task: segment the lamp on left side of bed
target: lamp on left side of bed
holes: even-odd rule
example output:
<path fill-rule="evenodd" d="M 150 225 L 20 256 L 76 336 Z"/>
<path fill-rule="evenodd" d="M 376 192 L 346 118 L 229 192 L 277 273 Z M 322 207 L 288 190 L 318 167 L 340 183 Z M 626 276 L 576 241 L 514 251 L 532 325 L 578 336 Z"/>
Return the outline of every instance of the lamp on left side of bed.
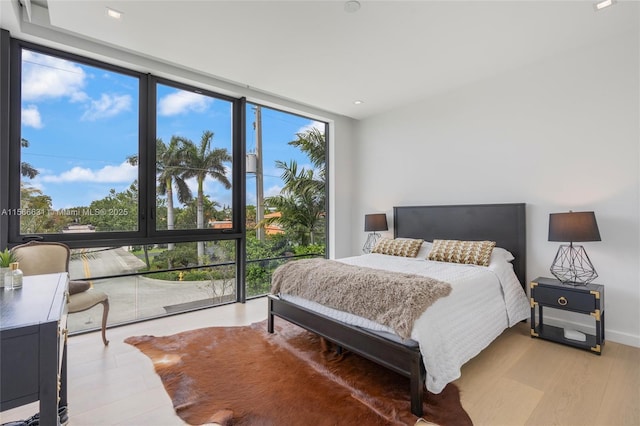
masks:
<path fill-rule="evenodd" d="M 364 231 L 370 233 L 363 247 L 363 253 L 371 253 L 377 242 L 380 237 L 379 231 L 387 231 L 388 229 L 386 214 L 384 213 L 379 213 L 375 214 L 369 214 L 365 215 Z"/>

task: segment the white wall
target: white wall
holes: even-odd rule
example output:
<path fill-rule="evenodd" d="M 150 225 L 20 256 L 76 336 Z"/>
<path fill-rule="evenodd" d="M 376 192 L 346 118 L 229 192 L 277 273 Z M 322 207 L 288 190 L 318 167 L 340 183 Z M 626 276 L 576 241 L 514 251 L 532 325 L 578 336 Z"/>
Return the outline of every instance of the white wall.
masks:
<path fill-rule="evenodd" d="M 329 258 L 335 258 L 348 257 L 351 253 L 351 243 L 353 224 L 351 220 L 353 207 L 354 155 L 354 134 L 353 130 L 355 121 L 347 118 L 335 122 L 329 137 L 329 146 L 328 175 L 330 192 L 329 197 L 330 212 L 329 217 Z"/>
<path fill-rule="evenodd" d="M 364 213 L 386 212 L 391 226 L 393 205 L 404 205 L 527 202 L 527 279 L 549 275 L 549 268 L 559 244 L 547 241 L 548 213 L 568 211 L 595 211 L 603 241 L 583 243 L 600 277 L 595 281 L 605 285 L 607 339 L 640 347 L 640 245 L 639 60 L 638 31 L 597 44 L 579 48 L 520 69 L 361 121 L 356 126 L 356 146 L 353 166 L 355 183 L 351 220 L 353 224 L 351 254 L 358 254 L 366 236 L 362 229 Z"/>

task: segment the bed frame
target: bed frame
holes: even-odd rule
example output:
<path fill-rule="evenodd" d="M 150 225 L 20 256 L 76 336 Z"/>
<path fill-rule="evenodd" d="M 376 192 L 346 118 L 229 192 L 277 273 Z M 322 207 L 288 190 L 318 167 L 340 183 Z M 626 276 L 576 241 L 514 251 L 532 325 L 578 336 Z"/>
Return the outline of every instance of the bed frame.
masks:
<path fill-rule="evenodd" d="M 429 241 L 436 239 L 485 240 L 496 241 L 497 245 L 510 251 L 516 257 L 513 262 L 514 270 L 524 289 L 526 278 L 526 254 L 525 203 L 508 204 L 458 205 L 394 207 L 394 237 L 419 238 Z M 268 295 L 268 333 L 274 333 L 274 315 L 319 335 L 336 344 L 340 349 L 345 348 L 394 371 L 410 379 L 411 412 L 420 418 L 423 414 L 423 407 L 426 373 L 418 343 L 411 339 L 402 341 L 399 337 L 379 334 L 369 330 L 349 325 L 283 300 L 276 295 Z"/>

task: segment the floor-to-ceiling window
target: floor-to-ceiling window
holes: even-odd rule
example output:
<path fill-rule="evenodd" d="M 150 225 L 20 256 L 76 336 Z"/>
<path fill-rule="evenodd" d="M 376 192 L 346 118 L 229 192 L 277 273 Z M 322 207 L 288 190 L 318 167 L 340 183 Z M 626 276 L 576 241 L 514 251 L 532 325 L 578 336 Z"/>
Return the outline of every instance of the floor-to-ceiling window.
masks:
<path fill-rule="evenodd" d="M 325 183 L 326 145 L 325 139 L 326 123 L 286 112 L 247 102 L 246 108 L 247 124 L 246 198 L 247 218 L 247 273 L 246 284 L 248 297 L 269 293 L 270 272 L 289 256 L 315 255 L 324 256 L 326 243 L 326 187 Z"/>
<path fill-rule="evenodd" d="M 10 97 L 0 101 L 10 111 L 9 131 L 3 135 L 0 147 L 8 155 L 0 160 L 0 171 L 8 171 L 9 181 L 0 184 L 4 193 L 0 198 L 0 245 L 12 246 L 32 239 L 64 242 L 72 248 L 70 274 L 73 279 L 83 279 L 110 295 L 110 325 L 245 299 L 267 293 L 275 258 L 324 253 L 326 211 L 324 191 L 325 123 L 252 104 L 193 85 L 154 76 L 26 42 L 11 39 L 11 50 L 1 59 L 11 61 Z M 98 327 L 100 310 L 73 315 L 69 320 L 72 331 Z M 258 163 L 258 131 L 263 142 Z M 297 216 L 303 210 L 308 218 Z M 260 172 L 251 168 L 260 164 Z"/>

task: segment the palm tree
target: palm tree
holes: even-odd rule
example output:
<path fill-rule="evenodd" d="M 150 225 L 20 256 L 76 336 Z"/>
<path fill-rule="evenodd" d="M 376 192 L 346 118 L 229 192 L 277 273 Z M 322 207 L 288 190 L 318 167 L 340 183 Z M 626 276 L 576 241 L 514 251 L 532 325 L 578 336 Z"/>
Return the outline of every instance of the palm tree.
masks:
<path fill-rule="evenodd" d="M 158 194 L 166 196 L 167 204 L 167 230 L 173 230 L 175 225 L 173 198 L 173 186 L 176 185 L 178 201 L 182 204 L 186 204 L 194 197 L 183 176 L 187 170 L 185 166 L 183 149 L 178 138 L 173 135 L 168 146 L 160 139 L 157 140 L 156 146 L 157 164 Z M 175 244 L 171 243 L 167 245 L 169 250 L 173 249 Z"/>
<path fill-rule="evenodd" d="M 173 196 L 174 184 L 177 190 L 178 201 L 183 204 L 187 203 L 193 198 L 192 193 L 183 176 L 186 171 L 183 146 L 179 137 L 173 136 L 167 146 L 160 137 L 156 139 L 156 170 L 158 183 L 157 190 L 157 194 L 166 196 L 167 208 L 167 230 L 173 230 L 175 226 Z M 137 165 L 138 161 L 137 154 L 127 159 L 130 164 Z M 175 246 L 173 243 L 168 243 L 168 250 L 173 250 Z"/>
<path fill-rule="evenodd" d="M 322 222 L 325 210 L 325 158 L 326 148 L 324 134 L 315 128 L 297 134 L 297 140 L 291 141 L 289 145 L 296 146 L 306 153 L 315 168 L 311 170 L 302 169 L 298 172 L 298 165 L 294 160 L 288 163 L 276 160 L 276 167 L 282 170 L 282 178 L 284 185 L 280 195 L 266 198 L 264 204 L 281 212 L 281 217 L 273 217 L 264 219 L 257 225 L 263 227 L 275 222 L 299 234 L 304 245 L 308 240 L 311 244 L 315 243 L 315 233 Z"/>
<path fill-rule="evenodd" d="M 31 209 L 35 211 L 46 212 L 46 214 L 28 215 L 24 215 L 20 217 L 20 233 L 27 234 L 42 232 L 48 232 L 54 228 L 54 220 L 55 216 L 49 214 L 52 208 L 52 201 L 50 196 L 46 195 L 39 189 L 25 184 L 21 182 L 20 187 L 20 205 L 24 210 Z"/>
<path fill-rule="evenodd" d="M 280 195 L 265 198 L 265 203 L 268 207 L 273 208 L 281 213 L 281 217 L 272 217 L 263 219 L 258 225 L 264 227 L 275 222 L 299 235 L 302 244 L 315 244 L 315 232 L 322 220 L 325 209 L 325 198 L 324 193 L 317 190 L 319 182 L 314 177 L 314 171 L 302 169 L 298 172 L 298 167 L 296 162 L 292 160 L 289 164 L 280 161 L 276 161 L 276 166 L 283 170 L 281 177 L 285 184 Z"/>
<path fill-rule="evenodd" d="M 313 128 L 302 133 L 297 133 L 297 139 L 288 144 L 300 148 L 302 152 L 306 153 L 314 168 L 313 172 L 302 170 L 299 176 L 296 171 L 289 168 L 283 162 L 277 161 L 275 166 L 283 170 L 282 177 L 287 191 L 297 193 L 302 193 L 306 191 L 313 191 L 321 198 L 323 203 L 325 198 L 325 159 L 326 147 L 324 134 L 315 128 Z"/>
<path fill-rule="evenodd" d="M 27 177 L 31 179 L 35 178 L 39 173 L 40 172 L 36 169 L 30 164 L 26 162 L 21 162 L 21 173 L 23 177 Z M 29 142 L 27 139 L 21 138 L 21 148 L 25 148 L 29 147 Z"/>
<path fill-rule="evenodd" d="M 319 171 L 318 181 L 321 181 L 323 186 L 324 186 L 325 178 L 326 146 L 324 133 L 315 127 L 304 132 L 296 134 L 298 139 L 290 142 L 288 144 L 297 147 L 307 154 L 313 165 Z M 322 188 L 324 193 L 324 187 Z"/>
<path fill-rule="evenodd" d="M 231 189 L 231 184 L 226 175 L 226 170 L 225 163 L 231 162 L 232 158 L 227 149 L 221 148 L 212 149 L 211 146 L 214 134 L 210 131 L 204 131 L 198 146 L 192 141 L 186 138 L 179 138 L 183 146 L 186 163 L 188 167 L 183 176 L 184 180 L 191 177 L 196 178 L 197 184 L 197 229 L 204 229 L 204 182 L 208 175 L 219 182 L 227 189 Z M 197 245 L 197 249 L 198 263 L 201 264 L 204 254 L 204 243 L 200 240 Z"/>

